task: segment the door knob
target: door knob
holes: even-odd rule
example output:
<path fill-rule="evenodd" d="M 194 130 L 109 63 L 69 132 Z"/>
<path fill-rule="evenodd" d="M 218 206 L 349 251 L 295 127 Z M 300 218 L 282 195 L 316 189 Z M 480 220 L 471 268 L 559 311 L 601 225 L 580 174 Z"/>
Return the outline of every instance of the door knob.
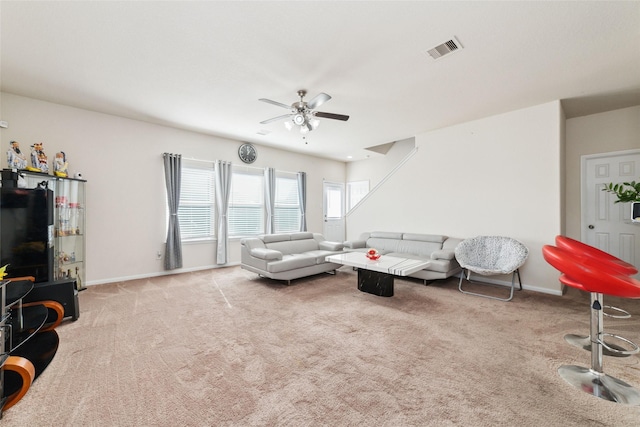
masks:
<path fill-rule="evenodd" d="M 595 228 L 594 225 L 589 225 L 588 228 L 590 229 L 594 229 Z"/>

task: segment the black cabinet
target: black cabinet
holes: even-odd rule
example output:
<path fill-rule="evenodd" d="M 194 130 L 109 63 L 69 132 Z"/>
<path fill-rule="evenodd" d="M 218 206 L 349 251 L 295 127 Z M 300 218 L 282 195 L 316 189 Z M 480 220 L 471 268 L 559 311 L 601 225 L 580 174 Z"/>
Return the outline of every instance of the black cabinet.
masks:
<path fill-rule="evenodd" d="M 9 188 L 1 187 L 0 192 L 0 266 L 9 265 L 12 277 L 33 276 L 36 282 L 43 282 L 52 280 L 54 276 L 53 219 L 53 204 L 54 194 L 51 190 L 40 188 Z"/>
<path fill-rule="evenodd" d="M 78 292 L 76 288 L 76 279 L 68 279 L 56 281 L 40 283 L 36 283 L 32 291 L 24 297 L 23 302 L 32 302 L 50 300 L 56 301 L 62 305 L 64 309 L 64 318 L 71 317 L 75 322 L 79 317 L 79 313 Z"/>

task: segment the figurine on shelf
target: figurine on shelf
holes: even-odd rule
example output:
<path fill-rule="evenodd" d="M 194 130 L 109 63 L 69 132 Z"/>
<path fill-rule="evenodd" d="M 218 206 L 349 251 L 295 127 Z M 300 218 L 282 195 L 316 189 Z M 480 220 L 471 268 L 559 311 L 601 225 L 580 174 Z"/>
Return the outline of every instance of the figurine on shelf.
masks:
<path fill-rule="evenodd" d="M 31 157 L 32 167 L 27 169 L 32 171 L 48 173 L 49 169 L 48 163 L 48 159 L 46 155 L 43 150 L 43 143 L 40 142 L 33 145 L 32 148 Z"/>
<path fill-rule="evenodd" d="M 19 170 L 27 168 L 27 160 L 25 155 L 21 151 L 19 147 L 19 142 L 15 141 L 10 141 L 10 147 L 7 153 L 8 161 L 8 167 L 12 169 L 17 169 Z"/>
<path fill-rule="evenodd" d="M 77 267 L 75 268 L 76 278 L 76 289 L 79 291 L 86 289 L 83 285 L 81 279 L 79 272 L 79 267 Z"/>
<path fill-rule="evenodd" d="M 54 161 L 54 172 L 56 176 L 63 177 L 67 177 L 68 162 L 66 160 L 66 155 L 63 151 L 56 153 Z"/>

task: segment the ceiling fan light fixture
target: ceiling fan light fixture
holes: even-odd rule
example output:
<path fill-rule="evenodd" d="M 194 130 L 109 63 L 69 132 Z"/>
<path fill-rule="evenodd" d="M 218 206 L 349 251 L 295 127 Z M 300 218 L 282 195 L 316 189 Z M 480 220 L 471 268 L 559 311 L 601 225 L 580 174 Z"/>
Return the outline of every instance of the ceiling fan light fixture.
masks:
<path fill-rule="evenodd" d="M 279 116 L 260 122 L 261 124 L 265 124 L 284 119 L 286 119 L 284 123 L 286 129 L 290 131 L 297 125 L 301 133 L 306 134 L 319 126 L 320 122 L 316 117 L 316 115 L 323 118 L 345 121 L 349 119 L 349 116 L 331 113 L 314 111 L 315 108 L 321 105 L 332 97 L 325 93 L 321 93 L 311 99 L 308 103 L 303 100 L 306 94 L 306 90 L 299 90 L 300 101 L 294 103 L 289 106 L 285 104 L 264 98 L 258 99 L 260 101 L 275 105 L 290 110 L 289 114 Z"/>
<path fill-rule="evenodd" d="M 306 119 L 303 114 L 299 113 L 297 114 L 295 114 L 292 119 L 295 124 L 299 126 L 305 125 Z"/>

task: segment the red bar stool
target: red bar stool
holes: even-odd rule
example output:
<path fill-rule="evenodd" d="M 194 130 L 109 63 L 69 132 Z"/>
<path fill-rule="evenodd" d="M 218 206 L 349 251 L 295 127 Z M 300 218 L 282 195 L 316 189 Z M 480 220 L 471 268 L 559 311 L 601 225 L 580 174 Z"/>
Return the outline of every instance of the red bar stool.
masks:
<path fill-rule="evenodd" d="M 603 352 L 604 344 L 602 328 L 602 309 L 601 296 L 605 294 L 620 297 L 636 299 L 640 298 L 640 281 L 634 279 L 613 268 L 609 264 L 593 259 L 588 262 L 582 257 L 573 252 L 546 244 L 542 250 L 543 256 L 548 263 L 563 273 L 560 278 L 562 283 L 600 296 L 592 299 L 590 326 L 591 356 L 591 368 L 572 365 L 563 365 L 558 370 L 559 375 L 570 384 L 588 393 L 605 400 L 632 405 L 640 406 L 640 391 L 628 384 L 603 372 Z M 637 345 L 628 340 L 622 339 L 637 349 Z"/>
<path fill-rule="evenodd" d="M 636 267 L 608 253 L 594 247 L 568 237 L 559 235 L 555 240 L 557 247 L 567 250 L 582 258 L 586 264 L 595 260 L 606 264 L 614 270 L 626 275 L 635 275 L 638 271 Z M 628 351 L 624 348 L 614 343 L 606 342 L 603 347 L 603 354 L 606 356 L 619 357 L 627 357 L 638 352 L 638 348 L 632 351 Z M 591 350 L 591 341 L 590 336 L 572 334 L 568 334 L 563 337 L 568 343 L 582 349 L 589 351 Z M 626 311 L 619 308 L 607 305 L 603 305 L 603 310 L 599 311 L 605 317 L 615 319 L 627 319 L 632 316 Z M 598 299 L 602 305 L 602 294 L 591 293 L 591 306 Z M 603 333 L 604 335 L 616 339 L 627 341 L 623 338 L 612 334 Z M 600 322 L 601 327 L 604 327 L 602 320 Z"/>
<path fill-rule="evenodd" d="M 557 247 L 572 252 L 576 255 L 584 259 L 587 263 L 592 260 L 607 264 L 610 268 L 620 272 L 622 274 L 631 276 L 638 273 L 638 269 L 634 266 L 608 253 L 589 245 L 568 237 L 559 235 L 555 240 Z"/>

